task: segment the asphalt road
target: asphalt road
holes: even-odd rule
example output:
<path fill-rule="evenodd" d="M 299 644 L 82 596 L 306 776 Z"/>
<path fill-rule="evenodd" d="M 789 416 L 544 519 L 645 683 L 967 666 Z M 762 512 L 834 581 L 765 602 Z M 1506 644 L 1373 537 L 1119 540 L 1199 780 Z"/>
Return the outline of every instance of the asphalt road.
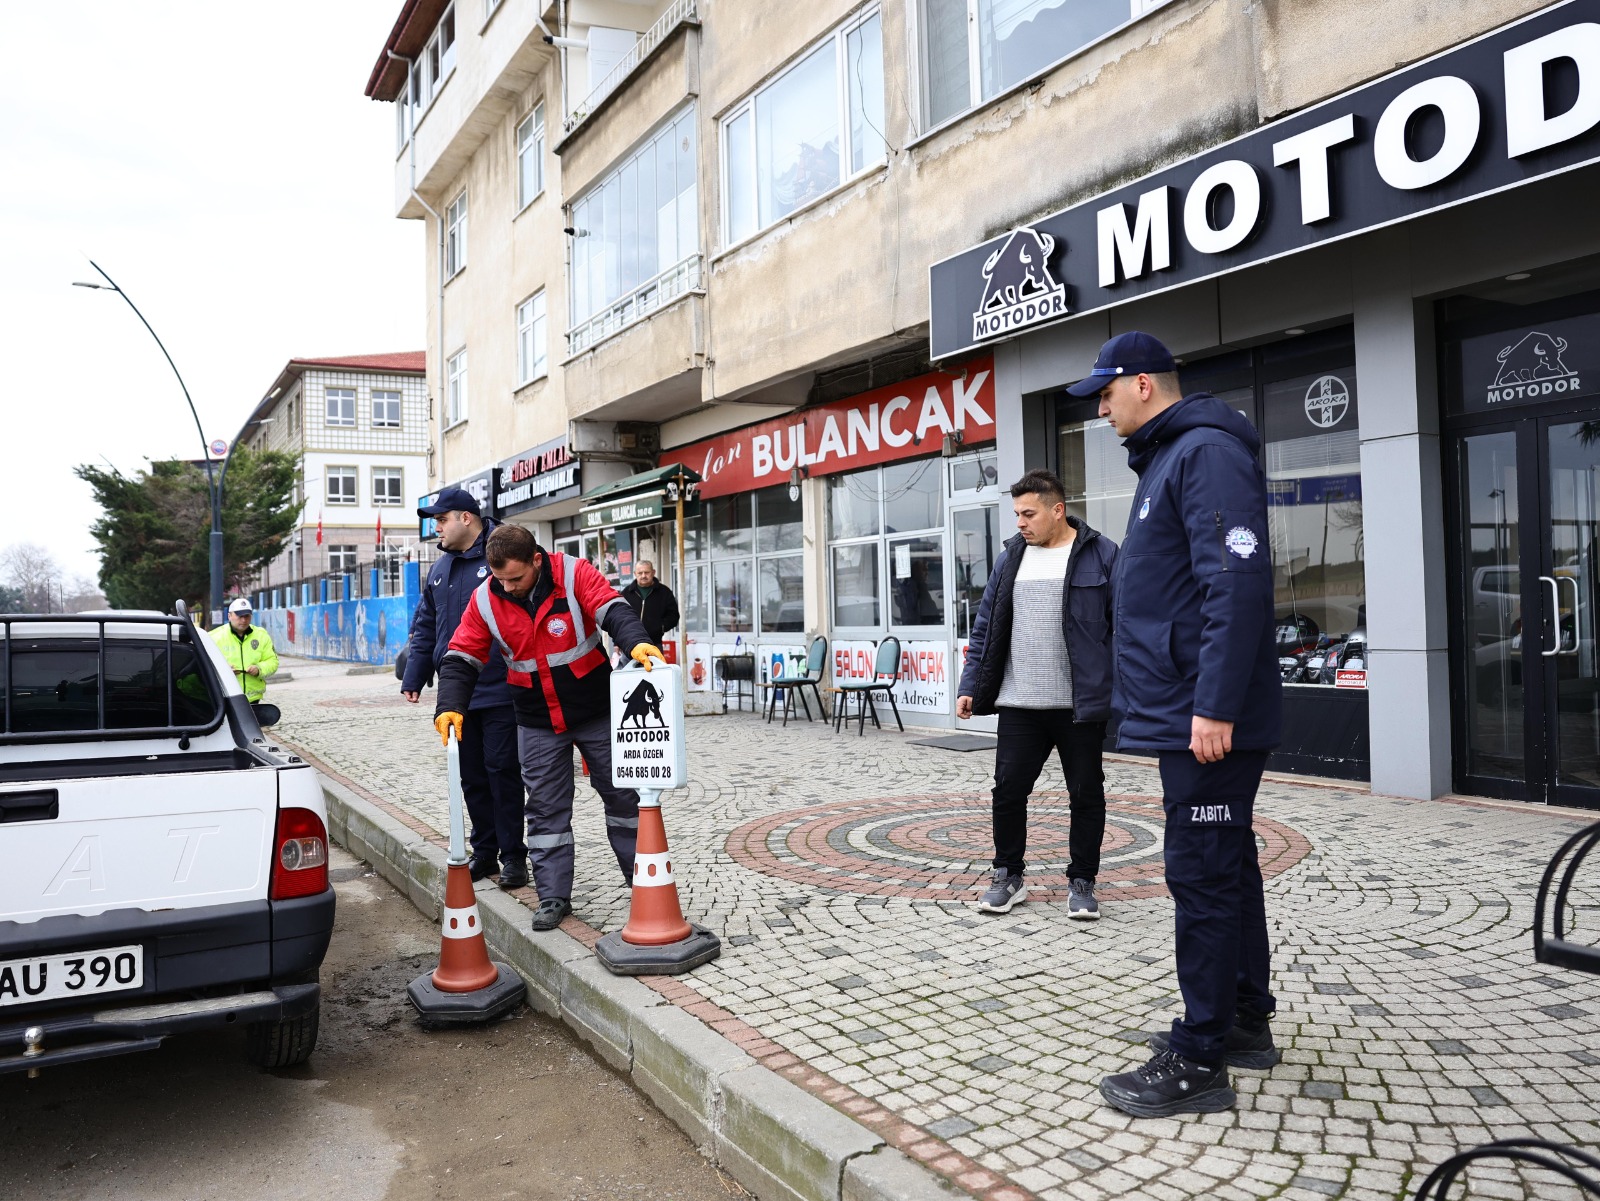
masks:
<path fill-rule="evenodd" d="M 702 1158 L 673 1125 L 556 1022 L 527 1011 L 486 1028 L 425 1034 L 417 1027 L 403 988 L 436 961 L 439 934 L 397 892 L 337 848 L 333 863 L 339 906 L 335 934 L 322 974 L 324 993 L 319 1048 L 307 1066 L 266 1073 L 244 1063 L 242 1030 L 171 1040 L 159 1051 L 46 1070 L 36 1081 L 19 1074 L 0 1076 L 0 1199 L 295 1201 L 419 1201 L 424 1198 L 521 1199 L 532 1201 L 724 1201 L 749 1195 Z"/>

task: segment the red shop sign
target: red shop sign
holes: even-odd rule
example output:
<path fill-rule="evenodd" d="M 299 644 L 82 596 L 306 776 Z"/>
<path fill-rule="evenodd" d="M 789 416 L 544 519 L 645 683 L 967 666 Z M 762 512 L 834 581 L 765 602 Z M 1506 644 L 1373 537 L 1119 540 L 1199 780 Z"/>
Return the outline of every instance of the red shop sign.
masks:
<path fill-rule="evenodd" d="M 959 431 L 966 446 L 995 440 L 995 394 L 991 356 L 967 362 L 964 376 L 937 372 L 719 435 L 714 438 L 661 453 L 661 466 L 682 463 L 702 475 L 699 495 L 708 498 L 739 493 L 786 482 L 797 465 L 812 475 L 827 475 L 932 453 L 941 447 L 945 435 Z"/>

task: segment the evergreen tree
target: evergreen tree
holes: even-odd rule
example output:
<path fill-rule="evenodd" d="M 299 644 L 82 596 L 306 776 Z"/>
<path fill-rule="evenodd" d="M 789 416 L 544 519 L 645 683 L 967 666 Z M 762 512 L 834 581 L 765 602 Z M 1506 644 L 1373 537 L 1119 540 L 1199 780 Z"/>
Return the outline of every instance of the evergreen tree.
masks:
<path fill-rule="evenodd" d="M 205 470 L 194 463 L 161 460 L 129 477 L 114 469 L 81 464 L 74 473 L 90 485 L 103 512 L 90 531 L 101 548 L 100 583 L 110 607 L 168 611 L 179 597 L 202 610 L 209 595 L 210 496 Z M 223 497 L 224 589 L 229 594 L 241 591 L 281 550 L 300 515 L 291 500 L 298 462 L 293 456 L 271 451 L 255 454 L 242 448 L 235 451 L 227 473 Z"/>

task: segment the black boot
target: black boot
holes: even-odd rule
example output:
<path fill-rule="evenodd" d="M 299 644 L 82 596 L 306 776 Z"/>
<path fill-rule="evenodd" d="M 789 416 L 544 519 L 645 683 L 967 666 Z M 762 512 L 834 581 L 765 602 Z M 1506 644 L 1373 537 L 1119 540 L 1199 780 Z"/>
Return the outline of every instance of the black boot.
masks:
<path fill-rule="evenodd" d="M 1157 1055 L 1144 1066 L 1129 1072 L 1106 1077 L 1100 1084 L 1101 1095 L 1115 1108 L 1138 1117 L 1164 1117 L 1182 1113 L 1207 1113 L 1231 1109 L 1237 1101 L 1224 1065 L 1209 1066 L 1190 1061 L 1169 1050 Z"/>
<path fill-rule="evenodd" d="M 1226 1066 L 1254 1070 L 1267 1070 L 1281 1062 L 1281 1053 L 1275 1046 L 1267 1019 L 1251 1019 L 1240 1013 L 1236 1023 L 1226 1034 L 1224 1062 Z M 1169 1051 L 1169 1037 L 1166 1032 L 1151 1034 L 1147 1041 L 1151 1051 L 1158 1055 Z"/>
<path fill-rule="evenodd" d="M 499 874 L 499 887 L 504 890 L 512 890 L 527 886 L 529 882 L 527 862 L 525 858 L 508 860 L 503 865 Z"/>

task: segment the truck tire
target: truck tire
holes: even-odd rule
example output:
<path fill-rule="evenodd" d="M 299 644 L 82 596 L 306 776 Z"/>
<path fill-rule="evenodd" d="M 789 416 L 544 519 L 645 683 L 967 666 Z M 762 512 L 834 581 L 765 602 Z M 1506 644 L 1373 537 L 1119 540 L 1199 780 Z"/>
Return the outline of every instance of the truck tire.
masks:
<path fill-rule="evenodd" d="M 250 1063 L 263 1068 L 283 1068 L 300 1064 L 308 1060 L 315 1048 L 318 1037 L 320 1010 L 319 1006 L 302 1015 L 278 1022 L 264 1022 L 251 1024 L 247 1029 L 247 1056 Z"/>

